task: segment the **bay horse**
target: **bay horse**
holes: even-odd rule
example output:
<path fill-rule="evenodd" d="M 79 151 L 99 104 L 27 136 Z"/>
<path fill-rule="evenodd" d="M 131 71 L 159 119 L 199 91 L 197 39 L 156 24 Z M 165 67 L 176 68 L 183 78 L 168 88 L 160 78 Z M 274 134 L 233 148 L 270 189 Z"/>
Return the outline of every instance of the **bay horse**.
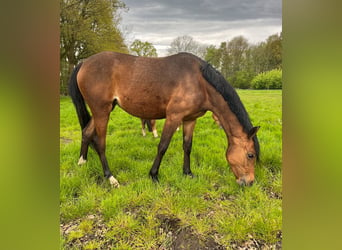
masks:
<path fill-rule="evenodd" d="M 87 159 L 88 148 L 91 144 L 99 156 L 104 174 L 113 187 L 119 187 L 119 183 L 114 177 L 110 171 L 105 153 L 107 124 L 111 112 L 117 104 L 125 111 L 134 116 L 145 119 L 161 119 L 166 118 L 158 147 L 157 153 L 149 173 L 152 180 L 158 182 L 158 173 L 161 161 L 178 126 L 183 123 L 183 146 L 184 154 L 183 171 L 185 175 L 193 176 L 190 167 L 190 160 L 193 132 L 197 118 L 201 117 L 209 110 L 216 115 L 227 136 L 228 146 L 226 153 L 226 158 L 239 185 L 251 185 L 254 180 L 254 172 L 255 164 L 259 156 L 259 145 L 256 133 L 260 127 L 253 127 L 247 112 L 234 88 L 225 80 L 223 76 L 208 63 L 192 54 L 184 53 L 158 58 L 140 57 L 113 52 L 102 52 L 91 56 L 76 66 L 70 77 L 69 86 L 69 93 L 75 106 L 78 117 L 82 130 L 82 138 L 79 165 L 85 163 Z M 89 113 L 86 104 L 90 107 L 92 117 Z"/>
<path fill-rule="evenodd" d="M 146 124 L 150 133 L 151 131 L 155 139 L 156 138 L 158 137 L 158 135 L 156 127 L 156 120 L 152 119 L 151 120 L 147 119 L 141 119 L 142 130 L 142 134 L 145 138 L 146 134 L 145 126 Z"/>

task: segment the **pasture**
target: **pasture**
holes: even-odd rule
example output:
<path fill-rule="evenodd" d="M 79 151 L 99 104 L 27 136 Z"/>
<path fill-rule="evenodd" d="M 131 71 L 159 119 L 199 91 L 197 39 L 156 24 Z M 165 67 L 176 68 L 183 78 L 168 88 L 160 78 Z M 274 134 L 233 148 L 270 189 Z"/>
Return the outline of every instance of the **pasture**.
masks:
<path fill-rule="evenodd" d="M 142 137 L 140 119 L 129 115 L 117 107 L 112 111 L 107 132 L 107 148 L 106 153 L 110 168 L 115 177 L 122 186 L 118 189 L 111 188 L 108 180 L 104 179 L 101 164 L 97 154 L 90 149 L 86 165 L 78 166 L 81 132 L 74 107 L 69 97 L 61 97 L 60 102 L 60 209 L 61 249 L 232 249 L 242 246 L 274 248 L 281 246 L 282 209 L 282 90 L 238 90 L 239 95 L 249 114 L 253 125 L 261 127 L 258 133 L 261 151 L 261 160 L 256 167 L 255 174 L 256 181 L 252 187 L 241 187 L 237 184 L 225 158 L 227 139 L 223 130 L 216 125 L 211 117 L 211 112 L 198 119 L 195 127 L 191 157 L 191 169 L 195 178 L 183 177 L 182 166 L 183 162 L 182 129 L 175 133 L 161 164 L 159 175 L 159 184 L 153 183 L 148 174 L 156 154 L 159 138 L 153 138 L 152 132 Z M 157 120 L 157 133 L 161 134 L 164 120 Z"/>

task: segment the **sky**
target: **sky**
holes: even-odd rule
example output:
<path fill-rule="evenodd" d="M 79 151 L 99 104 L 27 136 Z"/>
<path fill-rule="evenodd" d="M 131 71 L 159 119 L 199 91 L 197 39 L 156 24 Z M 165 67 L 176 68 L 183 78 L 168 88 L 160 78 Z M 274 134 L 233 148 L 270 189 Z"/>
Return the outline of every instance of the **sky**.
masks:
<path fill-rule="evenodd" d="M 237 36 L 243 35 L 249 42 L 254 44 L 266 40 L 268 36 L 276 33 L 280 33 L 282 29 L 282 0 L 122 0 L 130 10 L 122 12 L 121 28 L 128 44 L 137 39 L 150 42 L 157 50 L 158 56 L 165 56 L 172 41 L 179 36 L 188 35 L 194 38 L 194 40 L 203 44 L 219 46 L 223 42 L 228 41 Z"/>

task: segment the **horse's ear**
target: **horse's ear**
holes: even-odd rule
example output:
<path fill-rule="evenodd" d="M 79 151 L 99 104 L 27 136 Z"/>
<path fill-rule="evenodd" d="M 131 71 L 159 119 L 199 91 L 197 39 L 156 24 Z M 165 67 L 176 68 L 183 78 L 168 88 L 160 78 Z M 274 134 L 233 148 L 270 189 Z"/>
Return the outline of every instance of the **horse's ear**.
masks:
<path fill-rule="evenodd" d="M 256 127 L 251 128 L 249 132 L 248 133 L 248 139 L 250 139 L 254 137 L 260 128 L 260 126 L 256 126 Z"/>

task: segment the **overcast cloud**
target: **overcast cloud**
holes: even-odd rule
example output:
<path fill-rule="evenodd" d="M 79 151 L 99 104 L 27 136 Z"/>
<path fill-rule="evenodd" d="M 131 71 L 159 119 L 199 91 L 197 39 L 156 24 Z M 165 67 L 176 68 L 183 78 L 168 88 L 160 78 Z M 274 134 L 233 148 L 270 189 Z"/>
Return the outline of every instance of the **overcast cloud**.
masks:
<path fill-rule="evenodd" d="M 248 39 L 250 43 L 255 43 L 263 41 L 270 35 L 281 32 L 282 28 L 282 4 L 281 0 L 123 0 L 130 11 L 122 13 L 122 22 L 121 27 L 125 34 L 128 43 L 130 43 L 135 39 L 151 42 L 156 47 L 159 56 L 163 56 L 167 54 L 167 50 L 172 40 L 179 36 L 186 35 L 192 36 L 197 41 L 209 45 L 211 44 L 219 46 L 221 42 L 229 40 L 236 36 L 242 35 Z"/>

